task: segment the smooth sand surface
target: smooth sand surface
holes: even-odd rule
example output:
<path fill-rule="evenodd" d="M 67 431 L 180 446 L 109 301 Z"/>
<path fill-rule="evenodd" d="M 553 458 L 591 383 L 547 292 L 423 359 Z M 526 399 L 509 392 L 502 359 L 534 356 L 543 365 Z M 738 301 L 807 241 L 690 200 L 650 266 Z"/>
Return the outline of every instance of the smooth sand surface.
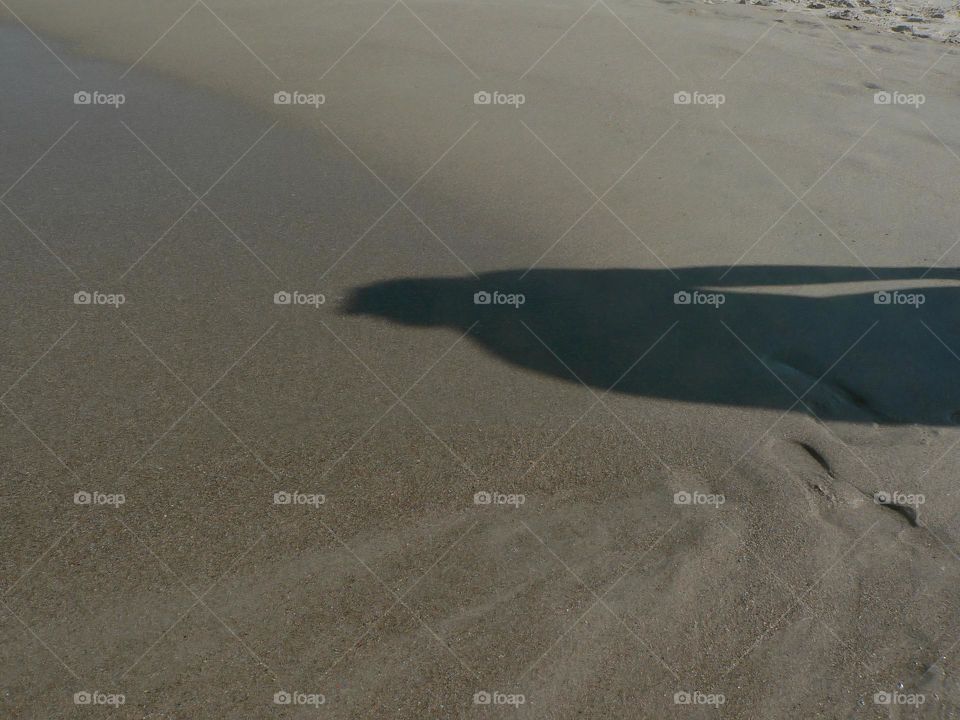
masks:
<path fill-rule="evenodd" d="M 956 654 L 960 642 L 959 471 L 960 55 L 947 44 L 773 8 L 689 2 L 227 2 L 10 2 L 0 27 L 0 215 L 2 304 L 2 697 L 4 717 L 257 718 L 265 717 L 797 718 L 954 717 L 960 710 Z M 123 693 L 122 708 L 76 706 L 73 693 Z M 322 107 L 273 104 L 276 91 L 325 94 Z M 121 107 L 73 104 L 76 91 L 125 94 Z M 121 307 L 73 304 L 76 291 L 124 295 Z M 274 304 L 277 291 L 324 294 L 323 306 Z M 124 494 L 122 506 L 75 504 L 76 492 Z M 474 104 L 481 91 L 525 95 L 521 106 Z M 722 106 L 674 104 L 676 92 L 724 95 Z M 875 103 L 876 92 L 924 97 L 921 105 Z M 475 293 L 496 291 L 516 304 L 474 304 Z M 300 493 L 304 505 L 275 504 L 276 492 Z M 724 704 L 677 704 L 676 692 Z M 478 491 L 518 503 L 476 504 Z M 279 691 L 300 694 L 292 705 L 274 703 Z"/>

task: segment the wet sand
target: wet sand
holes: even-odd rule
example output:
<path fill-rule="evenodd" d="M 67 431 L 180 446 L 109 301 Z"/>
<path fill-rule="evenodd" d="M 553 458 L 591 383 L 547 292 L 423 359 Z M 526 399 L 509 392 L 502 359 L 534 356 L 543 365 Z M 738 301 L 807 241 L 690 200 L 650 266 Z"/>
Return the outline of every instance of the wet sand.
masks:
<path fill-rule="evenodd" d="M 810 15 L 731 5 L 368 3 L 341 5 L 218 3 L 191 5 L 153 4 L 135 13 L 108 1 L 80 9 L 42 1 L 13 9 L 49 47 L 11 18 L 0 30 L 4 102 L 0 109 L 4 334 L 2 357 L 3 705 L 12 717 L 78 717 L 100 709 L 75 705 L 74 692 L 124 694 L 117 717 L 664 717 L 718 714 L 712 705 L 681 704 L 723 696 L 723 717 L 948 717 L 960 709 L 955 653 L 960 635 L 957 593 L 958 294 L 960 139 L 956 54 L 947 45 L 869 28 L 828 27 Z M 273 104 L 276 91 L 325 94 L 321 107 Z M 120 107 L 73 104 L 79 91 L 125 94 Z M 473 104 L 482 91 L 525 95 L 521 105 Z M 674 104 L 680 92 L 725 96 L 721 105 Z M 875 103 L 881 92 L 924 98 L 921 105 Z M 276 692 L 300 693 L 288 707 L 275 703 Z M 101 294 L 89 305 L 74 304 L 79 291 Z M 276 292 L 300 293 L 292 304 L 275 304 Z M 893 693 L 902 705 L 877 704 L 877 693 Z"/>

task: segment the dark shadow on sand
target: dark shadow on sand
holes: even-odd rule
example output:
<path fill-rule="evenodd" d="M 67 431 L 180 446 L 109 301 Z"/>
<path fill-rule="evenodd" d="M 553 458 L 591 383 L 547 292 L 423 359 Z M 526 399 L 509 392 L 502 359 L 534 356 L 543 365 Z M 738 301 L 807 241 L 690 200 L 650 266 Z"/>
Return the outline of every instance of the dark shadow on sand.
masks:
<path fill-rule="evenodd" d="M 470 338 L 495 356 L 524 369 L 614 392 L 688 402 L 812 412 L 822 419 L 867 423 L 947 425 L 956 423 L 960 400 L 960 335 L 960 285 L 923 287 L 919 279 L 960 281 L 957 269 L 898 268 L 873 269 L 887 287 L 903 293 L 888 304 L 875 303 L 876 279 L 865 267 L 752 266 L 737 268 L 718 282 L 725 268 L 699 267 L 667 269 L 534 270 L 521 279 L 522 270 L 463 277 L 390 280 L 355 289 L 347 302 L 347 313 L 379 317 L 410 326 L 471 329 Z M 475 292 L 523 293 L 523 305 L 475 304 Z M 676 304 L 675 293 L 698 291 L 702 302 L 712 293 L 723 292 L 724 304 Z M 924 304 L 895 304 L 921 292 Z M 808 286 L 788 291 L 782 286 Z"/>

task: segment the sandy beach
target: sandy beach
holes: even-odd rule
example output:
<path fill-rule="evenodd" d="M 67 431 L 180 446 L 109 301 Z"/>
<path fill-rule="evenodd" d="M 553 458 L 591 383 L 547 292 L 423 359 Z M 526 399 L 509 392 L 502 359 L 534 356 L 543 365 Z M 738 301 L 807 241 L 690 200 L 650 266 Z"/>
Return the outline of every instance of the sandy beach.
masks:
<path fill-rule="evenodd" d="M 1 715 L 14 718 L 808 718 L 960 717 L 960 500 L 955 487 L 960 467 L 960 55 L 957 6 L 807 3 L 354 1 L 183 0 L 143 3 L 0 2 L 0 217 L 3 342 L 0 348 Z"/>

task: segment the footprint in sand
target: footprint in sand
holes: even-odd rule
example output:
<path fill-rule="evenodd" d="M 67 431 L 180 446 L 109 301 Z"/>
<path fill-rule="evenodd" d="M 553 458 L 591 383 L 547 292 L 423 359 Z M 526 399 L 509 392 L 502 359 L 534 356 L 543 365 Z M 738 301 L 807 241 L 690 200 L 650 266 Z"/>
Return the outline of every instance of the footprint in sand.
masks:
<path fill-rule="evenodd" d="M 829 509 L 837 509 L 841 507 L 853 508 L 862 506 L 870 496 L 852 484 L 838 477 L 831 455 L 810 438 L 786 438 L 778 437 L 770 440 L 766 447 L 767 454 L 776 464 L 779 469 L 799 484 L 805 491 L 812 511 L 818 515 Z"/>
<path fill-rule="evenodd" d="M 869 501 L 879 510 L 894 513 L 913 527 L 922 527 L 919 512 L 919 505 L 901 499 L 899 495 L 894 495 L 884 490 L 868 492 L 839 477 L 829 455 L 808 439 L 774 438 L 767 445 L 768 454 L 775 458 L 779 467 L 805 489 L 811 510 L 819 516 L 823 514 L 825 502 L 831 508 L 835 509 L 840 507 L 857 508 Z"/>

